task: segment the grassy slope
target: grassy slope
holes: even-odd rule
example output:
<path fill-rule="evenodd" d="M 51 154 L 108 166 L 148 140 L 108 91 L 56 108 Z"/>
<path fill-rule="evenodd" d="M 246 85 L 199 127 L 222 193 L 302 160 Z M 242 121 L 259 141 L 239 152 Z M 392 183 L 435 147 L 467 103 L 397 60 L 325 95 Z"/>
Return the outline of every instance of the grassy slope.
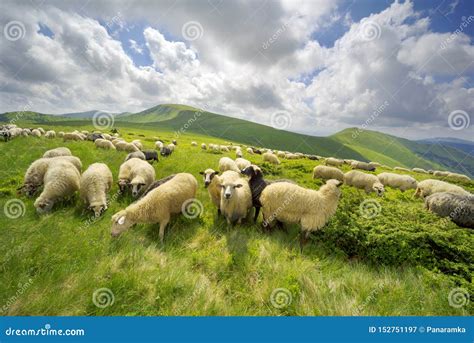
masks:
<path fill-rule="evenodd" d="M 386 197 L 378 200 L 382 206 L 382 214 L 371 220 L 361 218 L 358 208 L 363 199 L 372 197 L 343 185 L 343 194 L 337 213 L 324 230 L 316 235 L 301 255 L 298 248 L 298 228 L 290 225 L 287 233 L 277 230 L 270 234 L 262 233 L 258 227 L 248 224 L 228 230 L 222 219 L 218 219 L 199 178 L 200 185 L 197 197 L 203 204 L 204 212 L 195 220 L 177 217 L 168 226 L 164 247 L 159 245 L 157 225 L 139 225 L 116 239 L 110 238 L 110 216 L 130 203 L 129 199 L 119 199 L 111 202 L 109 210 L 97 222 L 89 223 L 78 200 L 58 207 L 49 215 L 38 217 L 35 213 L 32 199 L 21 197 L 26 207 L 25 215 L 17 220 L 0 215 L 0 225 L 5 231 L 0 237 L 0 247 L 3 252 L 0 277 L 0 304 L 12 303 L 2 314 L 17 315 L 353 315 L 467 315 L 473 313 L 472 301 L 468 307 L 457 309 L 448 305 L 447 295 L 454 286 L 470 287 L 466 277 L 455 276 L 473 272 L 465 261 L 474 257 L 472 231 L 459 228 L 423 210 L 421 201 L 412 199 L 413 190 L 403 194 L 395 190 L 389 190 Z M 115 177 L 126 153 L 96 150 L 90 142 L 70 142 L 20 137 L 2 145 L 3 162 L 0 167 L 0 206 L 4 207 L 6 201 L 17 197 L 15 191 L 28 165 L 46 150 L 58 146 L 67 146 L 82 160 L 85 167 L 96 161 L 108 163 Z M 189 171 L 199 179 L 198 171 L 208 167 L 216 167 L 221 154 L 208 153 L 190 147 L 190 140 L 211 141 L 208 137 L 182 134 L 175 154 L 154 165 L 158 178 L 180 171 Z M 286 161 L 279 167 L 262 165 L 268 178 L 290 178 L 307 187 L 318 188 L 322 182 L 311 180 L 311 171 L 316 163 L 308 160 Z M 152 148 L 154 135 L 168 141 L 175 137 L 173 132 L 158 130 L 146 131 L 134 128 L 120 130 L 126 139 L 141 138 L 147 148 Z M 92 293 L 101 286 L 113 290 L 116 299 L 112 306 L 101 309 L 92 304 Z M 289 308 L 277 309 L 271 305 L 270 296 L 273 290 L 281 287 L 291 290 L 293 300 Z M 30 277 L 32 281 L 20 296 L 18 290 Z M 261 164 L 261 156 L 247 156 L 253 162 Z M 441 273 L 436 261 L 449 261 L 440 265 L 448 270 Z M 439 256 L 433 258 L 429 253 L 439 249 Z M 425 267 L 416 266 L 421 260 L 428 261 Z M 447 244 L 455 245 L 455 250 L 447 249 Z M 118 188 L 114 185 L 111 194 L 115 194 Z M 473 191 L 474 185 L 463 185 Z M 425 244 L 429 244 L 425 250 L 418 249 Z"/>

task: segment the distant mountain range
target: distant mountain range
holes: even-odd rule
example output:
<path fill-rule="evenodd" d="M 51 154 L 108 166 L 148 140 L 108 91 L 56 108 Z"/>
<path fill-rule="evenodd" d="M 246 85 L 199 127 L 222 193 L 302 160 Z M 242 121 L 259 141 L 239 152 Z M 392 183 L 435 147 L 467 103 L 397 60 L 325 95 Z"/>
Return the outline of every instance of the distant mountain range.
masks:
<path fill-rule="evenodd" d="M 474 177 L 474 158 L 473 154 L 474 142 L 450 138 L 438 138 L 416 141 L 401 138 L 378 132 L 353 128 L 347 129 L 327 137 L 318 137 L 281 130 L 271 127 L 202 110 L 188 106 L 172 104 L 164 104 L 136 113 L 111 114 L 115 116 L 115 127 L 138 127 L 151 128 L 204 135 L 255 146 L 262 146 L 275 149 L 343 158 L 349 158 L 367 161 L 376 161 L 393 167 L 398 166 L 410 168 L 417 167 L 428 169 L 435 169 L 456 171 Z M 97 111 L 78 112 L 61 115 L 50 115 L 33 112 L 12 112 L 0 114 L 0 122 L 7 122 L 13 119 L 19 123 L 26 122 L 47 125 L 84 125 L 84 120 L 90 120 Z"/>

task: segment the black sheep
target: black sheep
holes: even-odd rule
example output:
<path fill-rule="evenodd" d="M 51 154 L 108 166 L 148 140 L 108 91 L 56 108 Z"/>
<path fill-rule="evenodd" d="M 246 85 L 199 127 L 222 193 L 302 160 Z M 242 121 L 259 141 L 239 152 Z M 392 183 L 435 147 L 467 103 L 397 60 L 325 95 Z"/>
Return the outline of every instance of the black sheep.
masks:
<path fill-rule="evenodd" d="M 157 151 L 153 150 L 145 150 L 141 152 L 143 152 L 147 161 L 159 161 L 158 156 L 158 155 Z"/>
<path fill-rule="evenodd" d="M 172 150 L 170 148 L 166 147 L 162 147 L 160 151 L 160 154 L 165 157 L 170 156 L 172 152 Z"/>

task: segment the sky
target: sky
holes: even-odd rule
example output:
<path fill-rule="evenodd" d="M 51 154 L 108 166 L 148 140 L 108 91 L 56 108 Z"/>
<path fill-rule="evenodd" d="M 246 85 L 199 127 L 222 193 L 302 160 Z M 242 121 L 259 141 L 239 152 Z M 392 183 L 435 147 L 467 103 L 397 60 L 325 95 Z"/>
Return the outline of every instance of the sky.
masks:
<path fill-rule="evenodd" d="M 229 0 L 171 1 L 91 1 L 1 0 L 0 7 L 0 112 L 28 110 L 54 114 L 95 110 L 118 112 L 137 112 L 159 104 L 174 103 L 183 104 L 296 132 L 325 136 L 349 127 L 380 131 L 412 139 L 443 137 L 473 139 L 474 105 L 474 2 L 470 0 L 395 1 L 373 0 L 327 0 L 305 1 L 294 0 L 252 1 Z"/>

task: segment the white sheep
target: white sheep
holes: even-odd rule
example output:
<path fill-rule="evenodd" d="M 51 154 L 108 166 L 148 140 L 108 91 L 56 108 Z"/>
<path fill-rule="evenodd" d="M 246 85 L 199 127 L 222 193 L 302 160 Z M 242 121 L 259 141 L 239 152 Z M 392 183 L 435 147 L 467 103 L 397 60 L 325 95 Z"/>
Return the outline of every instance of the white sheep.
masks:
<path fill-rule="evenodd" d="M 360 161 L 355 161 L 351 162 L 351 168 L 354 169 L 359 169 L 369 171 L 374 171 L 376 170 L 376 166 L 369 163 L 364 162 Z"/>
<path fill-rule="evenodd" d="M 451 173 L 451 172 L 445 177 L 448 179 L 452 181 L 469 182 L 471 181 L 470 177 L 467 176 L 467 175 L 456 173 Z"/>
<path fill-rule="evenodd" d="M 224 172 L 228 170 L 230 170 L 234 171 L 238 173 L 240 172 L 240 170 L 236 164 L 231 158 L 227 157 L 222 157 L 219 161 L 219 170 L 220 172 Z"/>
<path fill-rule="evenodd" d="M 156 141 L 155 144 L 155 148 L 158 150 L 162 150 L 160 149 L 164 147 L 164 145 L 162 141 Z"/>
<path fill-rule="evenodd" d="M 131 143 L 136 146 L 139 150 L 143 150 L 143 146 L 140 140 L 138 138 L 137 140 L 133 140 Z"/>
<path fill-rule="evenodd" d="M 106 133 L 102 133 L 102 135 L 104 138 L 105 139 L 110 141 L 112 138 L 112 136 L 111 135 Z"/>
<path fill-rule="evenodd" d="M 433 174 L 435 176 L 441 177 L 445 177 L 448 176 L 449 172 L 445 171 L 434 171 Z"/>
<path fill-rule="evenodd" d="M 63 136 L 63 141 L 73 140 L 75 141 L 79 141 L 84 140 L 81 134 L 72 132 L 74 133 L 65 133 Z"/>
<path fill-rule="evenodd" d="M 386 187 L 396 188 L 401 190 L 403 192 L 409 189 L 417 189 L 417 180 L 412 177 L 408 175 L 404 175 L 392 173 L 385 172 L 377 175 L 380 182 Z"/>
<path fill-rule="evenodd" d="M 132 152 L 139 151 L 139 148 L 135 145 L 134 144 L 123 141 L 120 141 L 115 144 L 115 146 L 117 151 L 121 151 Z"/>
<path fill-rule="evenodd" d="M 149 163 L 138 158 L 132 158 L 125 162 L 120 166 L 119 173 L 119 178 L 118 182 L 119 186 L 121 192 L 124 192 L 128 186 L 132 186 L 132 195 L 137 198 L 142 192 L 146 190 L 151 183 L 155 180 L 155 170 Z"/>
<path fill-rule="evenodd" d="M 286 157 L 286 153 L 282 151 L 278 151 L 277 154 L 277 156 L 281 158 L 285 158 Z"/>
<path fill-rule="evenodd" d="M 252 206 L 252 196 L 248 181 L 240 176 L 240 174 L 231 170 L 223 172 L 219 179 L 219 184 L 221 189 L 220 202 L 220 208 L 221 212 L 225 217 L 229 225 L 234 223 L 241 224 L 242 220 L 247 217 Z"/>
<path fill-rule="evenodd" d="M 72 156 L 71 150 L 66 147 L 59 147 L 57 148 L 46 151 L 43 155 L 43 158 L 49 158 L 61 156 Z"/>
<path fill-rule="evenodd" d="M 107 149 L 116 150 L 116 148 L 111 141 L 107 141 L 109 140 L 99 138 L 94 141 L 95 146 L 98 148 Z"/>
<path fill-rule="evenodd" d="M 239 148 L 235 150 L 236 157 L 238 158 L 242 158 L 243 156 L 243 154 L 240 148 Z"/>
<path fill-rule="evenodd" d="M 237 158 L 235 161 L 235 163 L 240 171 L 251 165 L 251 162 L 243 158 Z"/>
<path fill-rule="evenodd" d="M 220 145 L 220 151 L 225 152 L 229 152 L 229 148 L 228 147 L 224 145 Z"/>
<path fill-rule="evenodd" d="M 454 185 L 450 183 L 438 180 L 432 179 L 427 179 L 418 183 L 415 194 L 414 196 L 424 198 L 432 194 L 442 192 L 448 192 L 461 195 L 470 196 L 471 194 L 460 186 Z"/>
<path fill-rule="evenodd" d="M 207 150 L 207 147 L 205 143 L 202 143 L 201 146 L 202 151 L 203 150 Z"/>
<path fill-rule="evenodd" d="M 146 196 L 128 206 L 127 208 L 115 214 L 112 218 L 112 236 L 116 237 L 129 228 L 138 223 L 150 224 L 159 223 L 160 227 L 159 233 L 160 241 L 163 243 L 165 229 L 170 220 L 172 214 L 186 213 L 187 209 L 183 207 L 195 198 L 198 185 L 197 181 L 193 175 L 186 173 L 178 173 L 170 180 L 149 192 Z"/>
<path fill-rule="evenodd" d="M 76 167 L 71 163 L 64 159 L 55 158 L 56 160 L 50 164 L 44 176 L 44 188 L 41 194 L 35 201 L 34 205 L 38 213 L 42 214 L 50 211 L 54 205 L 56 203 L 61 199 L 72 196 L 80 187 L 80 174 Z"/>
<path fill-rule="evenodd" d="M 50 130 L 45 133 L 45 138 L 47 138 L 51 139 L 56 137 L 56 134 L 54 130 Z"/>
<path fill-rule="evenodd" d="M 126 157 L 124 161 L 124 162 L 130 160 L 132 158 L 138 158 L 142 160 L 146 160 L 146 158 L 145 154 L 141 151 L 137 151 L 135 152 L 129 153 Z"/>
<path fill-rule="evenodd" d="M 285 156 L 286 159 L 291 160 L 300 158 L 298 156 L 298 155 L 291 153 L 286 153 Z"/>
<path fill-rule="evenodd" d="M 107 208 L 107 194 L 111 189 L 113 181 L 113 176 L 108 166 L 103 163 L 94 163 L 88 167 L 88 168 L 82 175 L 80 181 L 80 194 L 81 198 L 89 210 L 93 211 L 96 218 L 98 218 Z"/>
<path fill-rule="evenodd" d="M 63 138 L 65 133 L 63 131 L 59 131 L 57 136 L 60 138 Z"/>
<path fill-rule="evenodd" d="M 263 157 L 263 161 L 266 161 L 273 164 L 280 164 L 280 162 L 277 156 L 270 152 L 266 152 L 261 156 Z"/>
<path fill-rule="evenodd" d="M 462 227 L 474 229 L 474 196 L 468 196 L 445 192 L 439 192 L 441 193 L 436 193 L 429 196 L 425 199 L 425 208 L 434 213 L 442 217 L 450 217 L 453 222 Z"/>
<path fill-rule="evenodd" d="M 428 174 L 428 173 L 425 169 L 419 168 L 412 168 L 412 171 L 418 173 Z"/>
<path fill-rule="evenodd" d="M 31 132 L 31 136 L 36 137 L 41 137 L 41 132 L 38 130 L 37 129 L 33 129 Z"/>
<path fill-rule="evenodd" d="M 330 157 L 325 160 L 325 165 L 335 166 L 338 167 L 343 165 L 344 163 L 344 161 L 343 160 L 331 157 Z"/>
<path fill-rule="evenodd" d="M 254 155 L 252 154 L 254 154 L 253 149 L 249 147 L 249 148 L 246 149 L 247 153 Z"/>
<path fill-rule="evenodd" d="M 221 190 L 219 176 L 218 177 L 219 172 L 209 168 L 204 171 L 201 171 L 200 174 L 203 175 L 204 180 L 204 184 L 207 189 L 212 203 L 216 206 L 218 210 L 218 214 L 222 213 L 220 212 L 220 198 Z M 236 172 L 235 175 L 239 176 Z"/>
<path fill-rule="evenodd" d="M 38 127 L 37 130 L 41 132 L 41 135 L 45 135 L 45 131 L 42 127 Z"/>
<path fill-rule="evenodd" d="M 198 146 L 197 142 L 193 141 L 191 142 L 191 146 L 195 147 Z"/>
<path fill-rule="evenodd" d="M 378 196 L 383 196 L 385 190 L 383 185 L 380 181 L 377 176 L 371 174 L 367 174 L 356 170 L 348 171 L 344 176 L 344 180 L 345 184 L 361 189 L 364 189 L 367 194 L 373 191 L 377 193 Z"/>
<path fill-rule="evenodd" d="M 408 172 L 412 172 L 408 169 L 403 167 L 395 167 L 392 169 L 399 171 Z"/>
<path fill-rule="evenodd" d="M 260 199 L 263 209 L 263 225 L 271 228 L 274 221 L 289 223 L 297 223 L 301 225 L 300 245 L 301 251 L 311 231 L 319 230 L 328 222 L 329 218 L 335 214 L 341 193 L 340 189 L 341 181 L 332 179 L 326 182 L 319 190 L 306 189 L 295 184 L 287 182 L 280 182 L 269 184 L 262 192 Z"/>
<path fill-rule="evenodd" d="M 176 145 L 172 143 L 171 143 L 167 145 L 168 148 L 173 152 L 174 152 Z"/>
<path fill-rule="evenodd" d="M 340 181 L 344 181 L 344 173 L 340 170 L 338 168 L 320 165 L 317 165 L 313 170 L 313 179 L 318 178 L 320 178 L 324 180 L 335 179 Z"/>

